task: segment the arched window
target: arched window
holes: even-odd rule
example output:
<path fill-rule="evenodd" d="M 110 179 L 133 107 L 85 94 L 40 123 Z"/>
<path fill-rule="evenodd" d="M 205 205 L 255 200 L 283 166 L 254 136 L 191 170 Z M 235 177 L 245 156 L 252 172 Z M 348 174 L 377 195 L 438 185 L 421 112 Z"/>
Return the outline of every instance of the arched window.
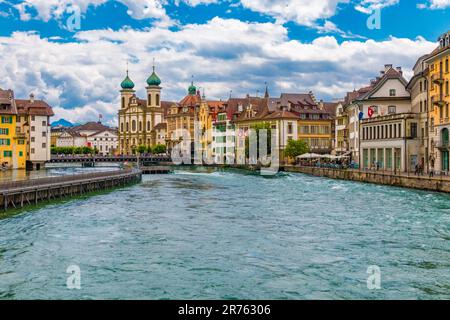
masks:
<path fill-rule="evenodd" d="M 159 94 L 156 94 L 156 106 L 159 106 L 160 104 L 160 98 Z"/>
<path fill-rule="evenodd" d="M 151 94 L 148 94 L 148 104 L 150 107 L 152 103 Z"/>
<path fill-rule="evenodd" d="M 129 124 L 127 121 L 126 126 L 126 131 L 129 132 Z"/>
<path fill-rule="evenodd" d="M 121 132 L 124 132 L 124 125 L 122 121 L 121 126 Z"/>
<path fill-rule="evenodd" d="M 449 130 L 447 128 L 443 128 L 445 129 L 442 129 L 441 134 L 441 138 L 442 144 L 443 146 L 447 146 L 449 143 Z"/>
<path fill-rule="evenodd" d="M 132 120 L 132 130 L 133 132 L 136 131 L 136 121 L 134 120 Z"/>
<path fill-rule="evenodd" d="M 139 121 L 139 131 L 142 131 L 142 121 Z"/>
<path fill-rule="evenodd" d="M 147 131 L 150 131 L 151 129 L 151 125 L 150 121 L 147 121 Z"/>
<path fill-rule="evenodd" d="M 125 106 L 125 97 L 122 97 L 122 108 L 126 107 Z"/>

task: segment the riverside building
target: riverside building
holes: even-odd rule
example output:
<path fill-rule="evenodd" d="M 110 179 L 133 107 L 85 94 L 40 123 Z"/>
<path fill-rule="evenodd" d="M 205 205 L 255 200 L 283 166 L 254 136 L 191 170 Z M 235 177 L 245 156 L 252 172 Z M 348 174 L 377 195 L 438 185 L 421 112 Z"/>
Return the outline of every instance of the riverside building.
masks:
<path fill-rule="evenodd" d="M 420 119 L 419 114 L 412 111 L 410 94 L 407 89 L 407 82 L 400 67 L 394 69 L 392 65 L 386 65 L 379 78 L 371 82 L 372 89 L 356 101 L 363 115 L 360 125 L 360 164 L 363 169 L 377 169 L 398 172 L 413 171 L 419 160 L 419 150 L 420 144 L 419 125 Z"/>
<path fill-rule="evenodd" d="M 428 65 L 429 70 L 427 78 L 429 84 L 428 89 L 429 111 L 428 115 L 429 119 L 429 147 L 430 145 L 429 164 L 430 170 L 441 172 L 448 174 L 450 166 L 449 165 L 450 159 L 449 155 L 450 149 L 449 137 L 450 123 L 449 107 L 450 101 L 450 91 L 449 87 L 450 77 L 450 69 L 449 65 L 450 55 L 450 31 L 439 37 L 439 46 L 424 60 Z"/>

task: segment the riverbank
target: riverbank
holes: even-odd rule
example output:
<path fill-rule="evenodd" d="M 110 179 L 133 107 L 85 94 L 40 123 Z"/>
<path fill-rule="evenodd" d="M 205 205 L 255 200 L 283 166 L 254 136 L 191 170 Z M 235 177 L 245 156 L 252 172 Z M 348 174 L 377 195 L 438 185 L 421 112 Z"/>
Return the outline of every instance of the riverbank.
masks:
<path fill-rule="evenodd" d="M 364 171 L 360 170 L 323 168 L 314 167 L 292 166 L 285 166 L 284 171 L 289 172 L 306 174 L 321 177 L 325 177 L 333 179 L 345 180 L 392 186 L 439 192 L 450 193 L 450 178 L 442 176 L 434 177 L 409 175 L 403 174 L 396 174 L 389 172 Z"/>
<path fill-rule="evenodd" d="M 44 178 L 22 181 L 0 183 L 0 207 L 5 211 L 11 208 L 22 208 L 27 205 L 38 204 L 39 202 L 65 198 L 66 197 L 80 195 L 96 191 L 110 189 L 141 181 L 143 173 L 139 170 L 118 170 L 114 171 L 102 172 L 55 177 Z"/>

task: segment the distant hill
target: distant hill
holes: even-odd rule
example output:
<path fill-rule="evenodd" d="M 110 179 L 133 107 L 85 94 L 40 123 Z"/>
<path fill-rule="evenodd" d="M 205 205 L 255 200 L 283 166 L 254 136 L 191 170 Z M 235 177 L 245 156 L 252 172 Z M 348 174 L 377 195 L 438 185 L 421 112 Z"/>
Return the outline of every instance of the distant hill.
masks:
<path fill-rule="evenodd" d="M 58 126 L 67 127 L 72 127 L 75 125 L 70 122 L 64 119 L 59 119 L 61 120 L 56 121 L 51 124 L 52 127 L 60 127 Z"/>

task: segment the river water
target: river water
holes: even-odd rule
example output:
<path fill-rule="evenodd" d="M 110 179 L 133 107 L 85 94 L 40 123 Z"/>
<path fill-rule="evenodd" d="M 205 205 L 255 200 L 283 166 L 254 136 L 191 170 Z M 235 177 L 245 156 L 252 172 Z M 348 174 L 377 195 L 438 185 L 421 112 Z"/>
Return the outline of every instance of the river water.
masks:
<path fill-rule="evenodd" d="M 0 298 L 11 299 L 238 299 L 450 299 L 450 195 L 312 177 L 298 174 L 285 174 L 271 179 L 236 171 L 178 171 L 170 175 L 145 176 L 141 184 L 113 191 L 32 208 L 0 219 Z M 66 283 L 69 275 L 66 271 L 71 264 L 80 267 L 81 289 L 69 289 Z M 367 282 L 369 266 L 379 267 L 380 289 L 370 290 Z M 373 274 L 368 283 L 374 285 Z"/>

